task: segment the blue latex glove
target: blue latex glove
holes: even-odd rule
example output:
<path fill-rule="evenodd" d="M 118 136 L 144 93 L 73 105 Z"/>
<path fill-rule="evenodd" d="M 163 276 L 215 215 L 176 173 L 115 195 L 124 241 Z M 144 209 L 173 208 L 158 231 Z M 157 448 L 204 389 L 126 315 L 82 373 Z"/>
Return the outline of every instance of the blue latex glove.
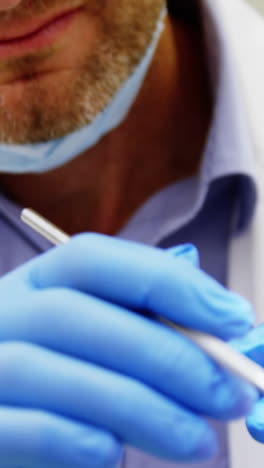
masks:
<path fill-rule="evenodd" d="M 246 355 L 259 364 L 264 367 L 264 323 L 249 332 L 246 336 L 241 339 L 232 340 L 231 344 L 238 350 Z M 249 431 L 253 438 L 262 443 L 264 443 L 264 398 L 260 397 L 247 419 L 247 427 Z"/>
<path fill-rule="evenodd" d="M 130 444 L 146 452 L 175 461 L 197 461 L 215 454 L 217 444 L 214 434 L 203 416 L 227 420 L 247 414 L 257 397 L 256 391 L 248 384 L 222 370 L 189 340 L 154 320 L 150 320 L 132 311 L 146 310 L 182 324 L 228 339 L 242 335 L 250 328 L 253 320 L 251 309 L 247 302 L 226 290 L 192 264 L 196 259 L 195 251 L 187 247 L 165 251 L 100 235 L 88 234 L 75 237 L 66 244 L 35 259 L 0 280 L 0 467 L 44 468 L 113 467 L 121 456 L 123 444 Z"/>

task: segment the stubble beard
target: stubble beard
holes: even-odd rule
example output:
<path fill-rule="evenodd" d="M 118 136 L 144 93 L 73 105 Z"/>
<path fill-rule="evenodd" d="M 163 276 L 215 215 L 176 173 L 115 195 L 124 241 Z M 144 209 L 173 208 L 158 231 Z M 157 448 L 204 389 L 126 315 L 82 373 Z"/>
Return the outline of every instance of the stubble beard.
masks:
<path fill-rule="evenodd" d="M 22 90 L 15 99 L 15 105 L 9 106 L 4 97 L 4 92 L 0 98 L 0 141 L 9 144 L 19 144 L 43 142 L 62 137 L 92 122 L 98 114 L 104 110 L 120 87 L 131 74 L 142 58 L 153 38 L 154 33 L 165 0 L 108 0 L 87 0 L 87 15 L 96 14 L 100 22 L 100 32 L 94 52 L 83 57 L 82 62 L 78 68 L 65 70 L 58 73 L 50 73 L 42 80 L 24 79 Z M 31 65 L 34 69 L 34 57 L 25 57 L 16 61 L 11 65 L 26 71 L 25 76 L 30 75 Z M 27 8 L 26 16 L 48 8 L 51 4 L 50 0 L 34 0 L 34 11 Z M 23 17 L 23 0 L 21 6 L 16 13 L 17 17 Z M 65 0 L 58 0 L 57 4 L 65 5 Z M 97 7 L 92 6 L 97 1 Z"/>

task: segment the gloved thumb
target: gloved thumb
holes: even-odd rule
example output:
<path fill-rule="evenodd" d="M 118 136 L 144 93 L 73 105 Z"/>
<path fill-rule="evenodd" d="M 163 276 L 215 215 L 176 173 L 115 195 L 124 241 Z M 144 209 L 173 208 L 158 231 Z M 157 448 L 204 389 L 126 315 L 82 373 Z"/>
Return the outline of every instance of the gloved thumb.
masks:
<path fill-rule="evenodd" d="M 194 266 L 198 268 L 199 268 L 200 264 L 199 255 L 198 249 L 192 244 L 188 243 L 189 244 L 183 244 L 167 249 L 167 252 L 171 254 L 176 257 L 180 257 L 192 264 Z"/>
<path fill-rule="evenodd" d="M 264 400 L 262 397 L 255 405 L 252 411 L 248 417 L 247 416 L 246 425 L 248 430 L 252 437 L 257 441 L 261 443 L 264 443 Z"/>

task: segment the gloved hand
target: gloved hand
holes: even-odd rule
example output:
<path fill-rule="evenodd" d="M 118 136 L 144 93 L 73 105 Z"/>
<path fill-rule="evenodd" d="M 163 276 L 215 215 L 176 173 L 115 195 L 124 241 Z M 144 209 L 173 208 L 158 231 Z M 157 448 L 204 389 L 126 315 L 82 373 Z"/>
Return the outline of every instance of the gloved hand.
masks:
<path fill-rule="evenodd" d="M 234 348 L 246 355 L 259 364 L 264 367 L 264 324 L 263 324 L 253 329 L 245 336 L 241 339 L 232 340 L 231 343 Z M 260 396 L 252 411 L 249 415 L 247 419 L 247 427 L 250 433 L 254 439 L 260 442 L 264 443 L 264 398 Z"/>
<path fill-rule="evenodd" d="M 113 467 L 121 456 L 122 444 L 128 444 L 155 455 L 176 461 L 197 461 L 209 457 L 215 453 L 217 445 L 214 434 L 203 416 L 227 420 L 247 414 L 257 397 L 256 391 L 249 385 L 221 369 L 189 340 L 154 320 L 150 320 L 136 313 L 145 310 L 185 325 L 228 339 L 244 334 L 252 324 L 252 312 L 247 302 L 226 290 L 189 262 L 193 252 L 186 247 L 165 251 L 96 234 L 85 234 L 74 237 L 67 243 L 33 260 L 0 280 L 0 467 L 44 468 Z"/>

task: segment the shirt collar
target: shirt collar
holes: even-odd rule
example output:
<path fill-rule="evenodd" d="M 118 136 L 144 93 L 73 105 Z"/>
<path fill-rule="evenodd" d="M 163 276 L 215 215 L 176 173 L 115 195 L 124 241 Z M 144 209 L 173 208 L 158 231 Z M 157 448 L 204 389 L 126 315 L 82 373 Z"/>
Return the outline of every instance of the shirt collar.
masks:
<path fill-rule="evenodd" d="M 208 181 L 232 173 L 239 173 L 254 177 L 254 158 L 252 157 L 253 149 L 251 138 L 246 115 L 240 78 L 237 73 L 236 64 L 236 57 L 231 49 L 229 37 L 225 27 L 225 23 L 222 17 L 218 0 L 203 0 L 201 5 L 202 21 L 208 59 L 207 61 L 211 84 L 215 100 L 213 119 L 211 125 L 205 150 L 201 172 L 204 181 Z"/>
<path fill-rule="evenodd" d="M 179 183 L 173 184 L 151 197 L 140 209 L 120 233 L 120 237 L 124 238 L 131 237 L 131 232 L 137 234 L 132 237 L 139 241 L 156 244 L 162 239 L 189 222 L 201 210 L 210 186 L 217 179 L 235 175 L 241 177 L 241 188 L 237 213 L 237 229 L 243 229 L 247 227 L 253 215 L 257 196 L 254 165 L 253 148 L 244 105 L 242 99 L 241 86 L 236 71 L 235 60 L 219 5 L 218 0 L 202 0 L 201 5 L 201 12 L 202 26 L 207 54 L 208 69 L 214 100 L 214 110 L 200 169 L 199 175 Z"/>

